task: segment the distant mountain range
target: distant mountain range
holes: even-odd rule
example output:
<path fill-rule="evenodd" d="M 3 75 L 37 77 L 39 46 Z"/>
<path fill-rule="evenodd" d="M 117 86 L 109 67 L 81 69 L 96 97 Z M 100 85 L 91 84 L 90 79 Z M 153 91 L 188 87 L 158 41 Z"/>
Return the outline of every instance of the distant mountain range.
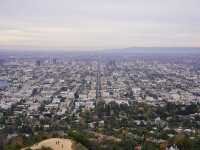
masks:
<path fill-rule="evenodd" d="M 180 47 L 128 47 L 130 48 L 116 49 L 106 51 L 105 49 L 105 52 L 112 52 L 110 53 L 114 52 L 127 53 L 200 53 L 200 46 L 199 48 L 195 48 L 187 47 L 188 48 Z"/>
<path fill-rule="evenodd" d="M 54 50 L 56 51 L 52 50 L 46 51 L 48 50 L 43 51 L 35 50 L 37 51 L 31 50 L 0 50 L 0 58 L 7 57 L 39 57 L 54 57 L 73 56 L 86 56 L 88 57 L 93 56 L 97 54 L 200 54 L 200 48 L 192 48 L 186 47 L 188 48 L 174 47 L 129 47 L 131 48 L 113 49 L 108 49 L 95 51 L 90 50 L 74 51 Z"/>

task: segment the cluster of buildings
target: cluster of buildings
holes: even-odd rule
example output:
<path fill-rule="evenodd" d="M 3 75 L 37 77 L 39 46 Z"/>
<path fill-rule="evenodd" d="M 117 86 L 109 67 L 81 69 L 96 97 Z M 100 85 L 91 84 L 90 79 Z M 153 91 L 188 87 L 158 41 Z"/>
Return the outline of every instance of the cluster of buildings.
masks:
<path fill-rule="evenodd" d="M 125 104 L 130 105 L 135 102 L 144 103 L 149 105 L 163 107 L 168 101 L 177 105 L 189 105 L 192 103 L 200 103 L 200 72 L 194 69 L 192 65 L 181 63 L 164 63 L 157 61 L 138 59 L 122 59 L 118 60 L 112 59 L 108 60 L 100 59 L 55 59 L 47 58 L 43 59 L 33 58 L 28 59 L 10 59 L 1 64 L 0 71 L 0 107 L 1 111 L 0 116 L 1 122 L 0 129 L 4 129 L 8 125 L 15 125 L 17 118 L 21 117 L 30 124 L 30 122 L 35 126 L 42 126 L 46 128 L 50 126 L 52 120 L 56 118 L 60 120 L 65 119 L 66 115 L 64 114 L 77 114 L 81 109 L 94 109 L 97 102 L 102 100 L 108 103 L 114 101 L 119 104 Z M 46 118 L 48 118 L 49 122 L 42 123 L 40 122 Z M 8 118 L 5 117 L 6 112 L 10 112 Z"/>
<path fill-rule="evenodd" d="M 81 107 L 87 109 L 94 108 L 95 104 L 96 92 L 96 62 L 91 61 L 73 60 L 66 60 L 46 59 L 42 60 L 28 59 L 14 59 L 4 63 L 0 68 L 0 79 L 3 85 L 1 86 L 0 95 L 0 107 L 3 117 L 3 112 L 12 110 L 12 112 L 7 120 L 6 124 L 15 124 L 15 121 L 18 116 L 24 116 L 28 120 L 29 118 L 37 120 L 47 117 L 53 117 L 57 116 L 62 118 L 66 112 L 75 112 Z M 2 123 L 0 127 L 5 129 L 5 127 Z M 34 122 L 36 125 L 37 121 Z"/>
<path fill-rule="evenodd" d="M 200 72 L 194 70 L 192 65 L 179 64 L 167 63 L 161 63 L 158 61 L 146 61 L 137 59 L 135 60 L 130 60 L 110 61 L 101 65 L 102 73 L 101 82 L 102 86 L 102 98 L 106 101 L 114 100 L 120 102 L 118 103 L 129 101 L 127 102 L 135 101 L 150 104 L 148 105 L 159 106 L 165 105 L 166 102 L 171 102 L 175 104 L 185 105 L 189 105 L 192 103 L 200 103 L 200 89 L 199 85 L 200 81 Z"/>

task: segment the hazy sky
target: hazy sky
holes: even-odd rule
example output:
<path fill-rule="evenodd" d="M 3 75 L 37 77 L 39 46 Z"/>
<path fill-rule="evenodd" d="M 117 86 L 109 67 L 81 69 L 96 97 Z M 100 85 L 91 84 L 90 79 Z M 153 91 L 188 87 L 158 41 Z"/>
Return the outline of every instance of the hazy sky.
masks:
<path fill-rule="evenodd" d="M 0 0 L 0 49 L 54 49 L 77 50 L 86 50 L 117 48 L 130 47 L 134 46 L 143 47 L 155 46 L 166 47 L 200 47 L 200 0 Z"/>

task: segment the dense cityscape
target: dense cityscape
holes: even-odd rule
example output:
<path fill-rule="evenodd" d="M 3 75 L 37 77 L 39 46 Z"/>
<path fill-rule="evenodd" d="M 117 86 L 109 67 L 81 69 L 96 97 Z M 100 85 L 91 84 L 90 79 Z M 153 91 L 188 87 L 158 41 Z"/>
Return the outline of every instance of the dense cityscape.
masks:
<path fill-rule="evenodd" d="M 106 150 L 155 150 L 159 149 L 166 150 L 198 150 L 200 146 L 200 84 L 199 55 L 193 54 L 188 55 L 184 54 L 177 55 L 167 54 L 125 54 L 121 55 L 97 54 L 92 57 L 81 56 L 81 55 L 70 57 L 22 57 L 10 57 L 1 59 L 0 78 L 0 149 L 11 150 L 24 148 L 51 137 L 59 137 L 72 139 L 81 145 L 76 149 Z"/>
<path fill-rule="evenodd" d="M 200 13 L 200 0 L 0 0 L 0 150 L 200 150 Z"/>

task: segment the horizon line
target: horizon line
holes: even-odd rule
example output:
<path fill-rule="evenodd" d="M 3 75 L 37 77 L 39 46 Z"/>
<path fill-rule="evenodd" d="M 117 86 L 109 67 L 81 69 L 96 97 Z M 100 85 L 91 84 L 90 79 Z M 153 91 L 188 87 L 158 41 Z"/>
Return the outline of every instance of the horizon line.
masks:
<path fill-rule="evenodd" d="M 134 49 L 138 48 L 141 49 L 139 48 L 150 49 L 154 48 L 156 49 L 160 48 L 161 49 L 167 49 L 165 48 L 174 49 L 174 48 L 181 49 L 200 49 L 200 47 L 178 47 L 174 46 L 176 47 L 168 46 L 148 46 L 150 47 L 142 46 L 135 46 L 131 47 L 117 48 L 92 48 L 76 49 L 76 50 L 72 48 L 71 49 L 57 48 L 16 48 L 18 49 L 10 48 L 0 48 L 0 52 L 74 52 L 72 53 L 81 52 L 100 52 L 111 51 L 116 50 L 114 51 L 123 50 Z"/>

